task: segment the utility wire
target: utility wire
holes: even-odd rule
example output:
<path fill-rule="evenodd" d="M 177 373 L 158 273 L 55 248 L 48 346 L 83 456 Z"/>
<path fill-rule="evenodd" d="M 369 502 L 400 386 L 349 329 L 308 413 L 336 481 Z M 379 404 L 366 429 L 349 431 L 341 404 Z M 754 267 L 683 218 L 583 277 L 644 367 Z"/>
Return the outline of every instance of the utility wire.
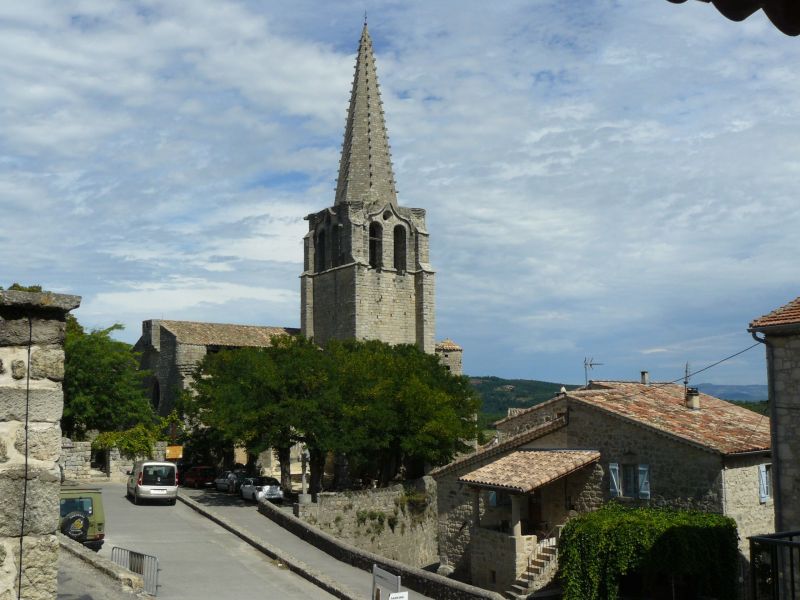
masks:
<path fill-rule="evenodd" d="M 676 383 L 685 379 L 687 379 L 695 375 L 710 369 L 724 362 L 742 354 L 761 344 L 762 343 L 758 342 L 742 350 L 724 358 L 714 363 L 696 371 L 687 374 L 674 380 L 656 385 L 662 385 Z"/>

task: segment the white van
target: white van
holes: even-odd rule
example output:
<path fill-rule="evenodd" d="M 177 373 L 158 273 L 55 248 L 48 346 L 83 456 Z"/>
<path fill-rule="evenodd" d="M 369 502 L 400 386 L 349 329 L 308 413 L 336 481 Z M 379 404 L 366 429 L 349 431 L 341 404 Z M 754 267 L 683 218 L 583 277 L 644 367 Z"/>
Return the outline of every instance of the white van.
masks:
<path fill-rule="evenodd" d="M 133 499 L 134 504 L 139 504 L 144 500 L 158 500 L 174 505 L 177 497 L 178 483 L 178 476 L 176 464 L 169 462 L 147 461 L 140 461 L 135 463 L 134 468 L 128 473 L 129 477 L 127 483 L 127 497 Z"/>

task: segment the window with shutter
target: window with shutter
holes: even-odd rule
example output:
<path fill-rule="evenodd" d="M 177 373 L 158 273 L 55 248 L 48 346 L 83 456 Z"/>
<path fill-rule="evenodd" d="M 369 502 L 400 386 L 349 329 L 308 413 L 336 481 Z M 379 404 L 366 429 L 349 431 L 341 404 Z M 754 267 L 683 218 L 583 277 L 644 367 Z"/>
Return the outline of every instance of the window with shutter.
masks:
<path fill-rule="evenodd" d="M 638 497 L 641 499 L 650 499 L 650 480 L 649 465 L 645 464 L 638 464 Z"/>
<path fill-rule="evenodd" d="M 621 496 L 620 475 L 619 463 L 609 463 L 610 493 L 611 497 L 617 497 Z"/>
<path fill-rule="evenodd" d="M 771 496 L 771 464 L 762 464 L 758 465 L 759 481 L 759 499 L 761 503 L 766 503 Z"/>

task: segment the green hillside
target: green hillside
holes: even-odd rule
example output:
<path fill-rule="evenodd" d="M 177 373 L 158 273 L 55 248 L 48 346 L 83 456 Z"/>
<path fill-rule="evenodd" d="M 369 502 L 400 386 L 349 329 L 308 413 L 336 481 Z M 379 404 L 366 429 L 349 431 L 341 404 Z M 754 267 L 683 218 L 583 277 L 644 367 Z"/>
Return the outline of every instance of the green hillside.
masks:
<path fill-rule="evenodd" d="M 556 395 L 563 385 L 569 390 L 574 389 L 579 386 L 533 380 L 515 379 L 505 379 L 493 376 L 485 376 L 481 377 L 470 377 L 470 382 L 482 398 L 482 405 L 479 417 L 482 423 L 490 423 L 506 416 L 508 407 L 520 408 L 529 407 L 547 400 Z"/>

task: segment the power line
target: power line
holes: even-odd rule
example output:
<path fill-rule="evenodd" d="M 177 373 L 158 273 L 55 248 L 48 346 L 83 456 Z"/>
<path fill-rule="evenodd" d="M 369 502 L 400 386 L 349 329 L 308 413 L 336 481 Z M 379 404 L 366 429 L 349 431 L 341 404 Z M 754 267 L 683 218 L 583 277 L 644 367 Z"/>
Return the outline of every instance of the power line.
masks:
<path fill-rule="evenodd" d="M 691 377 L 695 375 L 710 369 L 724 362 L 742 354 L 755 347 L 760 345 L 760 341 L 750 346 L 701 369 L 687 374 L 674 380 L 657 385 L 671 384 L 679 382 L 685 379 L 687 380 Z"/>

